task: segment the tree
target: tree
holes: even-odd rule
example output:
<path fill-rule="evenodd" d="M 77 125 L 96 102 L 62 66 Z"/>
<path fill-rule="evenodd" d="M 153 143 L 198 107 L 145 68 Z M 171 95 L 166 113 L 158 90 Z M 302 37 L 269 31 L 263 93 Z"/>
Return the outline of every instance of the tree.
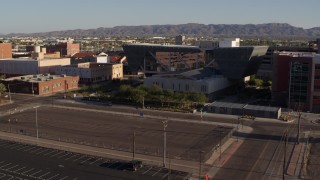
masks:
<path fill-rule="evenodd" d="M 0 95 L 6 91 L 7 90 L 4 84 L 0 83 Z"/>

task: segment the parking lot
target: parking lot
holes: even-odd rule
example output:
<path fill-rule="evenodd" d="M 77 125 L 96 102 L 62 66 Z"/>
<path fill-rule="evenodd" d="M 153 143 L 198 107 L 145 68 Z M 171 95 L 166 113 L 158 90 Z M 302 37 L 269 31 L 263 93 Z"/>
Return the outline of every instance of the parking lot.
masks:
<path fill-rule="evenodd" d="M 131 179 L 167 179 L 169 175 L 171 179 L 187 179 L 189 175 L 188 173 L 166 169 L 166 168 L 145 165 L 136 171 L 132 171 L 120 168 L 122 164 L 126 163 L 126 161 L 104 158 L 65 151 L 58 150 L 31 145 L 8 141 L 0 140 L 0 179 L 29 179 L 52 180 L 67 180 L 90 179 L 112 179 L 105 177 L 115 176 L 118 172 L 120 177 L 123 176 L 127 178 L 132 177 Z"/>

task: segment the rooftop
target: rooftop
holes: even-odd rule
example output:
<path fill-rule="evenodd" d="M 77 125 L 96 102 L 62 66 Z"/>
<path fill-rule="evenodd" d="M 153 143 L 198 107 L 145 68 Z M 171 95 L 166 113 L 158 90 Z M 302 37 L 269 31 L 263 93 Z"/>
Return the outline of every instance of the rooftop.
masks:
<path fill-rule="evenodd" d="M 66 77 L 66 75 L 58 75 L 42 74 L 36 74 L 34 75 L 29 75 L 13 77 L 2 80 L 4 81 L 8 81 L 6 82 L 12 81 L 16 81 L 29 82 L 33 82 L 33 83 L 49 81 L 53 79 L 57 79 Z"/>

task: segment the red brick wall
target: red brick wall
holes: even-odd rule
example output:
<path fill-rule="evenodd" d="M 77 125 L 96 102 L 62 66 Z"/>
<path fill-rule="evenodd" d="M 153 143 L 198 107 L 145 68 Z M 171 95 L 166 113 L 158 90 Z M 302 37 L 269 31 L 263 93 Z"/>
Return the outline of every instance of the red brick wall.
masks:
<path fill-rule="evenodd" d="M 0 58 L 3 59 L 8 58 L 12 58 L 12 47 L 11 43 L 0 43 Z"/>
<path fill-rule="evenodd" d="M 41 95 L 49 95 L 53 93 L 62 92 L 70 90 L 74 90 L 78 89 L 79 76 L 68 76 L 67 77 L 55 79 L 49 80 L 51 81 L 39 82 L 38 87 L 39 89 L 38 94 Z"/>

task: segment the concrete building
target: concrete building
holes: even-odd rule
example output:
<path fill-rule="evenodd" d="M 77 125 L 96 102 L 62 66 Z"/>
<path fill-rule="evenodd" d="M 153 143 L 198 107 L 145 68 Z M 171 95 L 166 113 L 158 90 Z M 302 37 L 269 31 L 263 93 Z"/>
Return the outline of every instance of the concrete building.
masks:
<path fill-rule="evenodd" d="M 1 59 L 12 58 L 12 44 L 10 43 L 4 43 L 0 42 L 0 57 Z"/>
<path fill-rule="evenodd" d="M 122 79 L 123 77 L 123 65 L 121 64 L 98 63 L 91 63 L 93 62 L 89 63 L 82 63 L 66 66 L 57 67 L 55 71 L 56 74 L 65 74 L 71 76 L 79 76 L 80 78 L 80 82 L 83 83 L 91 83 L 108 80 L 118 79 Z"/>
<path fill-rule="evenodd" d="M 219 48 L 212 50 L 213 55 L 215 58 L 213 63 L 217 63 L 213 68 L 209 67 L 198 69 L 182 72 L 171 72 L 154 75 L 145 79 L 144 84 L 146 87 L 150 87 L 154 85 L 164 89 L 170 89 L 179 92 L 197 92 L 206 94 L 210 100 L 214 100 L 218 96 L 226 92 L 228 88 L 233 88 L 243 84 L 244 78 L 255 73 L 259 67 L 262 57 L 266 52 L 268 47 L 263 46 L 259 47 L 250 47 L 228 48 Z"/>
<path fill-rule="evenodd" d="M 80 52 L 80 44 L 76 43 L 77 44 L 69 43 L 59 43 L 61 44 L 51 45 L 45 46 L 46 48 L 46 50 L 49 54 L 50 53 L 58 51 L 60 52 L 61 56 L 71 56 L 76 53 Z"/>
<path fill-rule="evenodd" d="M 245 115 L 249 116 L 267 118 L 273 118 L 277 119 L 280 117 L 281 113 L 281 108 L 278 107 L 260 106 L 245 104 L 234 103 L 226 102 L 222 102 L 216 101 L 214 102 L 209 104 L 205 106 L 205 110 L 210 113 L 226 114 L 230 115 L 245 116 Z"/>
<path fill-rule="evenodd" d="M 240 38 L 223 38 L 219 40 L 219 47 L 240 47 Z"/>
<path fill-rule="evenodd" d="M 173 73 L 153 75 L 152 77 L 149 77 L 144 80 L 144 86 L 148 87 L 157 86 L 163 89 L 169 89 L 178 92 L 198 92 L 208 95 L 209 99 L 213 99 L 221 94 L 224 89 L 236 84 L 238 82 L 232 81 L 220 74 L 216 71 L 212 69 L 208 68 L 200 68 L 202 69 L 197 69 L 185 72 L 179 73 Z"/>
<path fill-rule="evenodd" d="M 56 75 L 44 74 L 46 75 L 41 74 L 37 74 L 35 75 L 30 75 L 14 77 L 5 79 L 1 81 L 1 82 L 5 84 L 6 87 L 8 87 L 8 91 L 12 93 L 22 93 L 40 95 L 50 95 L 59 92 L 66 92 L 70 90 L 74 90 L 78 89 L 79 76 L 75 76 Z"/>
<path fill-rule="evenodd" d="M 272 97 L 274 101 L 283 106 L 297 110 L 307 111 L 314 112 L 320 112 L 320 55 L 318 54 L 307 52 L 281 52 L 276 54 L 275 55 L 273 69 Z"/>
<path fill-rule="evenodd" d="M 23 75 L 38 74 L 42 74 L 47 73 L 54 74 L 55 72 L 55 68 L 59 66 L 71 65 L 70 64 L 70 58 L 49 59 L 35 60 L 36 59 L 24 58 L 22 59 L 0 59 L 0 74 L 4 74 L 8 77 L 18 76 Z"/>

